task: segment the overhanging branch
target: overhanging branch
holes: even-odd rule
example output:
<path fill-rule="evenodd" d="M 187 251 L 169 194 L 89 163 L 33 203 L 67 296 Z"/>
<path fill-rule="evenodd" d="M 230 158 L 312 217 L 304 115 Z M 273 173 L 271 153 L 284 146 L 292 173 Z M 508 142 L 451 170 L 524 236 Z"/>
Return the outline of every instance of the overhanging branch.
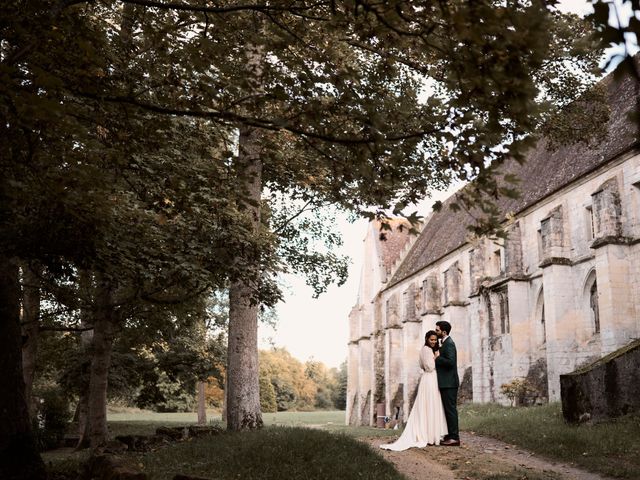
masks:
<path fill-rule="evenodd" d="M 78 95 L 98 101 L 103 101 L 127 104 L 152 112 L 176 116 L 211 119 L 231 125 L 243 124 L 249 126 L 272 131 L 287 131 L 293 134 L 326 142 L 343 145 L 357 145 L 378 143 L 382 140 L 390 143 L 394 143 L 409 139 L 422 137 L 439 132 L 438 128 L 433 128 L 404 133 L 383 134 L 376 136 L 336 136 L 329 133 L 325 133 L 310 131 L 288 124 L 276 121 L 256 118 L 225 111 L 211 110 L 203 110 L 172 108 L 139 100 L 133 97 L 125 96 L 100 95 L 76 92 Z"/>
<path fill-rule="evenodd" d="M 288 13 L 310 19 L 323 20 L 327 18 L 304 14 L 310 11 L 329 2 L 318 2 L 310 5 L 302 6 L 277 6 L 265 4 L 250 4 L 252 3 L 224 6 L 213 6 L 195 5 L 183 2 L 166 2 L 154 0 L 120 0 L 121 2 L 166 10 L 184 11 L 204 13 L 223 14 L 234 13 L 248 11 L 263 13 Z"/>

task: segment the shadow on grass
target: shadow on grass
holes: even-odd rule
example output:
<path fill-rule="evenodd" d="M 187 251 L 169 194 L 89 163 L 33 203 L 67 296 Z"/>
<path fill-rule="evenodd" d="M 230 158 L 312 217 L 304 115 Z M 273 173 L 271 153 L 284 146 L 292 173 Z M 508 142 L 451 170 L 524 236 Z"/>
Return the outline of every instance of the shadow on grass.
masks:
<path fill-rule="evenodd" d="M 344 425 L 344 411 L 314 411 L 312 412 L 289 412 L 263 413 L 263 421 L 266 426 L 301 427 L 306 427 L 324 430 L 335 433 L 342 433 L 356 437 L 383 437 L 400 435 L 400 431 L 362 426 L 358 427 Z M 149 435 L 154 434 L 157 428 L 163 426 L 177 426 L 192 425 L 196 423 L 196 416 L 192 413 L 169 413 L 138 412 L 129 414 L 109 414 L 109 428 L 112 435 Z M 208 424 L 225 428 L 225 425 L 218 412 L 208 415 Z"/>
<path fill-rule="evenodd" d="M 317 429 L 290 427 L 267 427 L 261 430 L 239 433 L 225 433 L 212 437 L 197 439 L 177 444 L 171 447 L 144 454 L 137 454 L 136 462 L 142 464 L 146 473 L 154 480 L 171 479 L 178 473 L 224 480 L 241 478 L 247 480 L 304 479 L 308 480 L 333 478 L 340 479 L 404 480 L 391 465 L 368 446 L 347 435 L 333 434 Z"/>

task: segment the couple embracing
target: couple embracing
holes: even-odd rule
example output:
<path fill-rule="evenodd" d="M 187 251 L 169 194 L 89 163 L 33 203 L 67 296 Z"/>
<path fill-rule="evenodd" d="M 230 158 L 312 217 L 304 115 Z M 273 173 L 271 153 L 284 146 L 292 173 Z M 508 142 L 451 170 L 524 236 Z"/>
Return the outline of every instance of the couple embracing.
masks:
<path fill-rule="evenodd" d="M 380 446 L 384 449 L 400 451 L 413 447 L 422 448 L 428 445 L 460 446 L 458 429 L 457 396 L 459 381 L 457 370 L 457 353 L 455 344 L 449 335 L 451 331 L 451 325 L 445 321 L 438 321 L 435 330 L 428 331 L 425 336 L 425 343 L 420 352 L 419 362 L 423 372 L 419 382 L 417 395 L 404 430 L 399 439 L 393 443 Z"/>

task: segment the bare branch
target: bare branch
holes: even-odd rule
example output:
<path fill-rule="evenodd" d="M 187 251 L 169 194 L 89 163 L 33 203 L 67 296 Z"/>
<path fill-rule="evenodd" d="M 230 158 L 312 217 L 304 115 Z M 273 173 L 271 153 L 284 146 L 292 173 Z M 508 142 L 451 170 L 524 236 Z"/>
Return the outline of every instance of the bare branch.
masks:
<path fill-rule="evenodd" d="M 47 331 L 71 332 L 81 332 L 93 330 L 93 326 L 87 327 L 65 327 L 45 326 L 41 326 L 39 329 L 40 332 Z"/>
<path fill-rule="evenodd" d="M 303 207 L 297 212 L 293 215 L 287 219 L 276 228 L 272 231 L 277 235 L 288 225 L 296 218 L 306 211 L 312 210 L 317 207 L 313 205 L 313 198 L 312 200 L 307 201 Z M 306 208 L 310 205 L 312 205 L 312 208 Z"/>
<path fill-rule="evenodd" d="M 276 6 L 265 4 L 244 4 L 213 7 L 209 6 L 193 5 L 189 3 L 179 2 L 165 2 L 154 0 L 121 0 L 122 3 L 134 4 L 143 6 L 169 10 L 222 14 L 250 11 L 261 13 L 277 12 L 288 13 L 310 19 L 325 20 L 327 18 L 305 15 L 303 14 L 327 2 L 318 2 L 314 4 L 302 6 Z"/>

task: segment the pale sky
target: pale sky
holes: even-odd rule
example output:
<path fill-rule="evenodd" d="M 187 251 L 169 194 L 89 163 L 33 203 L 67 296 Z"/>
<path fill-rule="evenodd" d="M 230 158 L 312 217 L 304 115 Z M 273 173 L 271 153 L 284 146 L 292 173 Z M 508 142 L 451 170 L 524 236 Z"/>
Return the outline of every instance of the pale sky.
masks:
<path fill-rule="evenodd" d="M 285 302 L 279 304 L 276 308 L 279 318 L 276 331 L 261 325 L 259 329 L 259 345 L 263 350 L 273 345 L 286 348 L 294 357 L 303 362 L 311 358 L 323 362 L 329 367 L 338 367 L 347 357 L 348 327 L 348 314 L 357 299 L 363 256 L 363 241 L 367 226 L 367 220 L 359 220 L 352 224 L 347 222 L 346 217 L 336 218 L 336 228 L 343 234 L 344 244 L 341 253 L 348 255 L 352 260 L 349 270 L 349 277 L 346 283 L 341 287 L 332 286 L 317 299 L 313 299 L 311 289 L 305 285 L 304 279 L 289 275 L 284 278 L 284 282 L 289 285 L 289 291 L 285 293 Z M 584 14 L 592 12 L 591 6 L 583 0 L 563 0 L 559 6 L 560 10 Z M 431 202 L 427 201 L 417 208 L 422 216 L 429 215 Z M 438 195 L 442 200 L 450 195 L 452 192 Z"/>
<path fill-rule="evenodd" d="M 285 283 L 289 285 L 289 291 L 285 291 L 285 302 L 277 305 L 278 322 L 275 330 L 263 325 L 259 329 L 259 347 L 266 350 L 271 346 L 284 347 L 296 358 L 303 362 L 311 358 L 322 362 L 329 367 L 338 367 L 347 357 L 348 327 L 348 316 L 351 309 L 356 304 L 363 258 L 363 241 L 366 233 L 368 222 L 362 218 L 351 225 L 346 219 L 346 215 L 336 217 L 336 229 L 343 234 L 344 245 L 339 252 L 351 258 L 348 281 L 341 287 L 333 285 L 317 299 L 312 298 L 312 291 L 305 283 L 304 278 L 291 275 L 284 276 Z M 431 212 L 432 201 L 427 200 L 415 208 L 423 217 Z M 447 192 L 434 195 L 434 199 L 444 200 L 456 190 L 452 189 Z"/>
<path fill-rule="evenodd" d="M 298 360 L 305 361 L 312 357 L 324 363 L 329 367 L 337 367 L 347 358 L 348 324 L 347 319 L 350 308 L 355 304 L 362 261 L 362 244 L 367 224 L 367 220 L 359 220 L 353 224 L 349 224 L 344 217 L 337 219 L 336 229 L 343 233 L 344 243 L 340 253 L 348 255 L 352 260 L 347 281 L 341 288 L 333 285 L 317 299 L 312 298 L 313 291 L 305 283 L 304 278 L 291 275 L 285 276 L 284 280 L 289 286 L 289 292 L 285 291 L 285 302 L 277 305 L 278 322 L 276 332 L 262 324 L 259 329 L 260 348 L 269 348 L 270 342 L 279 347 L 285 347 Z"/>

